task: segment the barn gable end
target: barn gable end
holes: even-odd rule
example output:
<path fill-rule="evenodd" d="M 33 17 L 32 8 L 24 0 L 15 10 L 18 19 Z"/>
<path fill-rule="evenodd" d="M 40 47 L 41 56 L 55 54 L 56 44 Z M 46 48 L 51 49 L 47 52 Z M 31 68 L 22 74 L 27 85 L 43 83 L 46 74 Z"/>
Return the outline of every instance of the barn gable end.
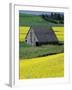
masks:
<path fill-rule="evenodd" d="M 36 45 L 36 42 L 38 42 L 38 40 L 34 32 L 33 28 L 30 28 L 30 29 L 25 40 L 27 44 L 32 45 Z"/>

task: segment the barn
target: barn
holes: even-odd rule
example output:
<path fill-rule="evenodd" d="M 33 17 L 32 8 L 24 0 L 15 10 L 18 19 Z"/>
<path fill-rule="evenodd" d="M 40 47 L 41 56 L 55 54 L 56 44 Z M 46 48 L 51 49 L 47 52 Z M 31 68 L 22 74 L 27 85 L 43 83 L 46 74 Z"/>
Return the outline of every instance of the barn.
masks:
<path fill-rule="evenodd" d="M 45 44 L 57 44 L 58 42 L 58 40 L 53 30 L 51 29 L 46 28 L 48 27 L 41 27 L 43 26 L 39 27 L 40 26 L 36 27 L 38 26 L 34 27 L 30 27 L 30 28 L 26 36 L 25 41 L 27 44 L 34 46 L 39 46 Z"/>

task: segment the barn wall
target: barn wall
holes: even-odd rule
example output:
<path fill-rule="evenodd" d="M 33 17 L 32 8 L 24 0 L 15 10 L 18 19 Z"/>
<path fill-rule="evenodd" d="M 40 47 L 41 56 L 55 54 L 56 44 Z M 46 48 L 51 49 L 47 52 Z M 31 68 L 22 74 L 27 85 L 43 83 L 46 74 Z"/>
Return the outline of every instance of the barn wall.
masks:
<path fill-rule="evenodd" d="M 34 32 L 34 30 L 32 30 L 32 45 L 36 45 L 36 43 L 38 40 Z"/>
<path fill-rule="evenodd" d="M 36 43 L 38 40 L 35 34 L 33 29 L 31 29 L 28 34 L 27 37 L 26 41 L 27 39 L 27 44 L 32 45 L 36 45 Z"/>
<path fill-rule="evenodd" d="M 27 36 L 26 40 L 27 44 L 31 45 L 30 36 L 31 30 L 30 30 Z"/>

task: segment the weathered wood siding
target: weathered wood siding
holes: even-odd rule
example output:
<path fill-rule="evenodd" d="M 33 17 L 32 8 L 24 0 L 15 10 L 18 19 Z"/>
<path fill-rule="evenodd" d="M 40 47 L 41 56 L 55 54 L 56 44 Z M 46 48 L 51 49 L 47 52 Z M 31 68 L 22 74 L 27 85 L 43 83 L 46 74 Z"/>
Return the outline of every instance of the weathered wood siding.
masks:
<path fill-rule="evenodd" d="M 33 29 L 31 29 L 28 34 L 26 40 L 27 44 L 32 45 L 36 45 L 36 43 L 38 40 L 35 34 Z"/>

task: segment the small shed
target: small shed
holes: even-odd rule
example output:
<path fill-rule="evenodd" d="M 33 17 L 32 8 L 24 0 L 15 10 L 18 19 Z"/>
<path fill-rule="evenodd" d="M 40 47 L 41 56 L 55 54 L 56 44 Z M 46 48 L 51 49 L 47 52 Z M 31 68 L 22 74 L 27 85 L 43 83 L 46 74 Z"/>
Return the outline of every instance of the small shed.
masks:
<path fill-rule="evenodd" d="M 39 46 L 45 44 L 58 44 L 58 40 L 53 30 L 51 29 L 46 28 L 48 27 L 39 27 L 35 26 L 37 27 L 30 27 L 30 30 L 29 30 L 25 39 L 25 42 L 30 45 L 32 45 Z"/>

